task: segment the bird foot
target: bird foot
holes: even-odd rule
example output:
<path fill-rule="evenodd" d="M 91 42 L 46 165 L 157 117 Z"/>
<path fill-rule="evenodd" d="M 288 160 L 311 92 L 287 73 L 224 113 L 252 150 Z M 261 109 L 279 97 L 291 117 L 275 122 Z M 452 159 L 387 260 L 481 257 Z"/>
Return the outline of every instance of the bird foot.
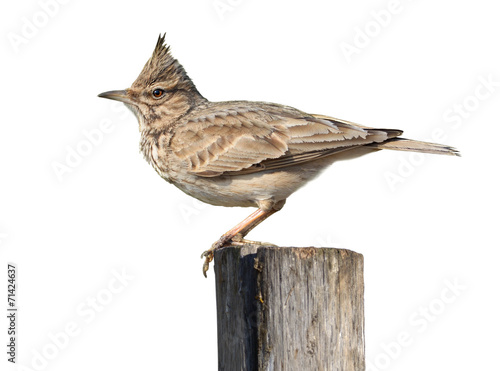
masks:
<path fill-rule="evenodd" d="M 209 269 L 210 262 L 213 262 L 215 250 L 233 245 L 240 246 L 247 244 L 257 245 L 261 246 L 263 245 L 267 246 L 278 247 L 275 245 L 270 243 L 264 242 L 254 241 L 243 239 L 243 236 L 240 234 L 236 234 L 235 236 L 231 237 L 227 235 L 223 235 L 218 241 L 214 243 L 210 249 L 202 253 L 201 258 L 205 258 L 203 265 L 203 274 L 206 278 L 208 273 L 206 273 Z"/>
<path fill-rule="evenodd" d="M 240 239 L 236 239 L 238 240 L 233 239 L 231 244 L 234 245 L 242 246 L 247 244 L 251 245 L 266 246 L 274 247 L 278 247 L 277 245 L 267 242 L 256 241 L 248 240 L 242 238 Z"/>
<path fill-rule="evenodd" d="M 203 264 L 203 274 L 206 278 L 207 277 L 207 273 L 206 273 L 209 269 L 209 264 L 213 261 L 214 255 L 215 250 L 226 246 L 230 246 L 233 238 L 227 235 L 223 235 L 218 241 L 214 243 L 210 249 L 202 253 L 201 258 L 205 258 L 205 260 Z"/>
<path fill-rule="evenodd" d="M 207 277 L 207 273 L 206 273 L 209 269 L 209 265 L 212 260 L 213 260 L 214 254 L 214 248 L 213 250 L 212 248 L 202 253 L 201 259 L 202 258 L 205 258 L 205 260 L 203 264 L 203 274 L 206 279 Z"/>

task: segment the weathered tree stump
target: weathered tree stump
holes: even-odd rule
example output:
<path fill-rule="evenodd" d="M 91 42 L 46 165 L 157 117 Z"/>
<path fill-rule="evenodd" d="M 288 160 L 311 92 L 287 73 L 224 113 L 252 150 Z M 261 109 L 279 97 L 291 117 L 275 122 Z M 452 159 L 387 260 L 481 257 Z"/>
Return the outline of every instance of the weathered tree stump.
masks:
<path fill-rule="evenodd" d="M 257 371 L 272 370 L 301 371 L 318 370 L 361 371 L 365 369 L 364 341 L 364 308 L 363 255 L 348 250 L 328 248 L 312 248 L 278 247 L 248 245 L 241 247 L 228 247 L 215 252 L 215 266 L 217 307 L 219 371 Z"/>

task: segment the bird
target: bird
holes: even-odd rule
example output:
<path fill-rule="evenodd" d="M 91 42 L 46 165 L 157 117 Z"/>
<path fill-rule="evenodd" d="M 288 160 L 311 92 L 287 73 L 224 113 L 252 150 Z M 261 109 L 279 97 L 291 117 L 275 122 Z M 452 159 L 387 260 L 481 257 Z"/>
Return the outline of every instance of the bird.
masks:
<path fill-rule="evenodd" d="M 140 149 L 146 160 L 162 178 L 187 194 L 201 201 L 212 205 L 230 207 L 257 207 L 249 216 L 225 233 L 204 254 L 203 273 L 205 277 L 216 250 L 227 246 L 258 242 L 244 240 L 245 236 L 259 224 L 275 213 L 282 209 L 288 197 L 336 161 L 354 158 L 383 149 L 460 156 L 459 151 L 450 146 L 402 138 L 403 131 L 398 129 L 373 128 L 320 114 L 310 114 L 289 106 L 274 103 L 253 101 L 230 101 L 212 102 L 201 95 L 181 64 L 173 57 L 169 46 L 165 41 L 165 34 L 160 34 L 153 52 L 137 78 L 128 89 L 103 92 L 97 96 L 122 102 L 132 111 L 138 120 L 140 135 Z"/>

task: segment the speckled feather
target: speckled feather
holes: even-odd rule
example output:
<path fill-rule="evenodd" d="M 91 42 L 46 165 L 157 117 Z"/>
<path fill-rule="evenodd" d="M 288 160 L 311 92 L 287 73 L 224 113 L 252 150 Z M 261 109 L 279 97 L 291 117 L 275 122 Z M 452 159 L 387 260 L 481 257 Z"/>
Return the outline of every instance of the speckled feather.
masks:
<path fill-rule="evenodd" d="M 213 104 L 202 111 L 198 110 L 185 117 L 176 127 L 170 146 L 179 149 L 172 152 L 177 160 L 185 162 L 185 168 L 188 172 L 201 176 L 216 176 L 229 173 L 234 175 L 280 168 L 317 159 L 348 148 L 387 140 L 395 131 L 365 129 L 331 119 L 317 118 L 292 108 L 263 102 L 224 102 Z"/>
<path fill-rule="evenodd" d="M 256 226 L 282 208 L 289 196 L 315 177 L 335 161 L 353 158 L 381 149 L 387 149 L 439 154 L 458 155 L 458 151 L 448 146 L 399 138 L 403 131 L 395 129 L 374 129 L 323 115 L 309 114 L 288 106 L 264 102 L 235 101 L 223 102 L 211 102 L 201 95 L 178 61 L 172 57 L 169 47 L 165 45 L 164 36 L 160 36 L 153 53 L 135 82 L 128 89 L 103 92 L 100 97 L 117 100 L 126 104 L 137 117 L 141 134 L 140 148 L 146 159 L 163 179 L 173 184 L 187 194 L 209 204 L 222 206 L 259 207 L 254 212 L 223 235 L 202 256 L 206 258 L 202 269 L 205 276 L 216 249 L 235 243 L 243 243 L 243 238 Z"/>
<path fill-rule="evenodd" d="M 357 156 L 379 149 L 388 149 L 457 155 L 457 151 L 447 146 L 399 138 L 403 131 L 395 129 L 375 129 L 326 116 L 309 114 L 288 106 L 264 102 L 233 101 L 225 102 L 210 102 L 201 95 L 178 61 L 172 57 L 169 47 L 165 45 L 164 36 L 160 36 L 152 56 L 147 62 L 138 78 L 126 92 L 126 97 L 119 97 L 137 116 L 141 133 L 141 150 L 147 160 L 162 177 L 193 197 L 215 205 L 232 206 L 256 206 L 268 209 L 278 204 L 282 205 L 288 196 L 310 180 L 336 160 L 343 158 L 345 151 Z M 156 91 L 161 91 L 159 98 L 152 95 Z"/>

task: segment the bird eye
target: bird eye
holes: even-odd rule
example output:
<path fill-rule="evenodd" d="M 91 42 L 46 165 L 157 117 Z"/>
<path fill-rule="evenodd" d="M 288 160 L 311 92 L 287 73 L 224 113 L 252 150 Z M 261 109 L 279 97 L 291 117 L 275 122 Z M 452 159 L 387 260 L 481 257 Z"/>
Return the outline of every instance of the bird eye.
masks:
<path fill-rule="evenodd" d="M 160 89 L 156 89 L 154 90 L 153 90 L 152 94 L 154 98 L 158 98 L 162 97 L 165 92 L 164 90 Z"/>

